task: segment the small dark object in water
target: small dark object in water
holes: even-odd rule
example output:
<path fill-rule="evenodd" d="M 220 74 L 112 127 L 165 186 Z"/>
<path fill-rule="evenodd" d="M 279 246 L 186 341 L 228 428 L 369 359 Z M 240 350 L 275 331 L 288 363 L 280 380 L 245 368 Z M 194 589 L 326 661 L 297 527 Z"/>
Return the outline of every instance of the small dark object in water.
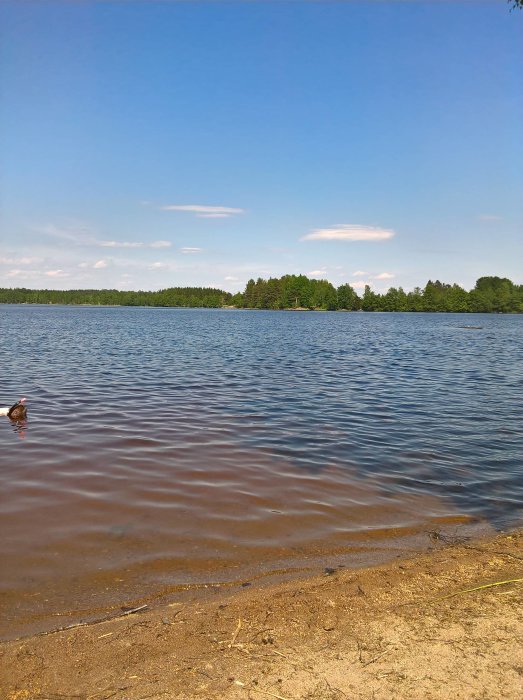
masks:
<path fill-rule="evenodd" d="M 483 327 L 481 326 L 466 325 L 457 326 L 460 328 L 465 329 L 483 329 Z"/>
<path fill-rule="evenodd" d="M 27 415 L 27 409 L 25 405 L 26 398 L 21 398 L 18 402 L 9 408 L 6 407 L 0 408 L 0 415 L 6 415 L 10 420 L 17 421 L 21 421 L 25 419 Z"/>

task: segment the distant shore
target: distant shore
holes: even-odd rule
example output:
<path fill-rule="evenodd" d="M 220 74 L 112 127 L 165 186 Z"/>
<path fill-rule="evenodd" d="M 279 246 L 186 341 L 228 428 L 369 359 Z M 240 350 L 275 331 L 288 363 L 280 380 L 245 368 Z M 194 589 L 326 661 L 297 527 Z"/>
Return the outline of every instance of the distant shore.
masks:
<path fill-rule="evenodd" d="M 187 310 L 194 309 L 234 310 L 243 311 L 314 312 L 365 313 L 365 309 L 333 309 L 302 307 L 287 307 L 274 309 L 268 308 L 240 307 L 242 306 L 226 305 L 214 307 L 190 306 L 174 306 L 142 305 L 114 304 L 49 302 L 45 303 L 39 302 L 19 302 L 17 303 L 0 301 L 0 305 L 29 306 L 39 307 L 40 306 L 55 306 L 74 307 L 97 308 L 135 308 L 144 309 L 148 308 L 161 309 L 183 309 Z M 465 314 L 470 315 L 481 314 L 520 315 L 523 311 L 479 311 L 475 312 L 469 311 L 436 311 L 392 310 L 388 311 L 384 310 L 374 310 L 370 313 L 387 313 L 396 314 L 407 313 L 412 314 L 425 313 L 444 314 L 442 313 Z"/>
<path fill-rule="evenodd" d="M 507 278 L 488 276 L 479 278 L 472 290 L 467 291 L 459 285 L 429 280 L 423 289 L 417 287 L 407 292 L 401 287 L 391 287 L 384 293 L 374 291 L 370 285 L 360 281 L 352 286 L 346 282 L 337 287 L 323 279 L 310 279 L 303 275 L 285 275 L 280 278 L 249 280 L 244 291 L 233 294 L 217 288 L 197 287 L 172 287 L 155 291 L 123 291 L 115 289 L 81 289 L 59 290 L 16 288 L 0 288 L 0 303 L 72 304 L 77 305 L 173 307 L 194 308 L 232 308 L 278 310 L 295 310 L 413 312 L 490 313 L 523 313 L 523 285 L 517 285 Z M 359 296 L 355 287 L 364 286 L 363 295 Z"/>
<path fill-rule="evenodd" d="M 267 586 L 242 587 L 235 593 L 221 593 L 205 600 L 176 601 L 160 607 L 144 598 L 135 612 L 121 613 L 106 621 L 1 644 L 3 667 L 0 692 L 8 700 L 28 700 L 51 697 L 135 700 L 146 697 L 153 700 L 168 699 L 245 700 L 264 697 L 285 700 L 389 700 L 394 697 L 403 700 L 463 698 L 470 699 L 521 700 L 522 680 L 520 646 L 523 609 L 521 551 L 523 531 L 517 531 L 488 540 L 447 542 L 435 540 L 434 551 L 380 566 L 356 570 L 328 569 L 319 577 Z"/>

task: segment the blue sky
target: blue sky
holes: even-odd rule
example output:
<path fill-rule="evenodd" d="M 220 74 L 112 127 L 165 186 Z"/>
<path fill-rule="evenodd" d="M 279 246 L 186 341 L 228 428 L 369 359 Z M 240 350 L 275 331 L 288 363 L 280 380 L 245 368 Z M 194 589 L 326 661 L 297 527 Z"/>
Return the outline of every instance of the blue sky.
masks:
<path fill-rule="evenodd" d="M 40 288 L 84 288 L 157 289 L 172 286 L 214 286 L 233 291 L 242 290 L 248 279 L 299 273 L 361 288 L 369 282 L 377 291 L 400 285 L 407 290 L 437 278 L 471 288 L 479 276 L 493 274 L 523 282 L 523 12 L 510 12 L 506 2 L 278 2 L 40 2 L 1 2 L 0 7 L 0 203 L 1 207 L 0 286 Z"/>

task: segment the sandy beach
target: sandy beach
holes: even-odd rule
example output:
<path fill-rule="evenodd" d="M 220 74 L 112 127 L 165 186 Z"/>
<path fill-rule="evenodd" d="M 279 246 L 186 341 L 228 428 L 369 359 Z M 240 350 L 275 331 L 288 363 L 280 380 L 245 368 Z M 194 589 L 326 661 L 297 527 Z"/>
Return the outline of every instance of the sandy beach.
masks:
<path fill-rule="evenodd" d="M 520 700 L 523 696 L 522 614 L 523 554 L 523 531 L 501 534 L 490 540 L 451 542 L 434 539 L 432 551 L 365 570 L 326 569 L 321 576 L 274 585 L 253 584 L 239 589 L 211 593 L 206 599 L 183 600 L 162 606 L 150 602 L 141 610 L 91 624 L 1 644 L 2 667 L 1 697 L 11 700 L 126 700 L 205 699 L 260 700 L 274 698 L 281 700 L 430 700 L 457 699 Z"/>

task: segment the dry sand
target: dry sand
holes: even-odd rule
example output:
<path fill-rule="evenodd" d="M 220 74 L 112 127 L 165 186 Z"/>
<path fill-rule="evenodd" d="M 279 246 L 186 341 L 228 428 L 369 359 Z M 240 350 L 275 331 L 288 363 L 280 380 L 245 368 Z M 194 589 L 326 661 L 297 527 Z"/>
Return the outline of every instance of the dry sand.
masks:
<path fill-rule="evenodd" d="M 271 700 L 461 700 L 523 700 L 523 624 L 522 620 L 523 532 L 515 532 L 487 541 L 453 543 L 434 541 L 434 552 L 364 570 L 328 570 L 320 577 L 263 587 L 256 583 L 232 594 L 220 591 L 205 600 L 181 601 L 100 622 L 1 644 L 0 698 L 8 700 L 151 700 L 182 699 Z M 464 590 L 514 579 L 520 580 L 465 592 Z"/>

